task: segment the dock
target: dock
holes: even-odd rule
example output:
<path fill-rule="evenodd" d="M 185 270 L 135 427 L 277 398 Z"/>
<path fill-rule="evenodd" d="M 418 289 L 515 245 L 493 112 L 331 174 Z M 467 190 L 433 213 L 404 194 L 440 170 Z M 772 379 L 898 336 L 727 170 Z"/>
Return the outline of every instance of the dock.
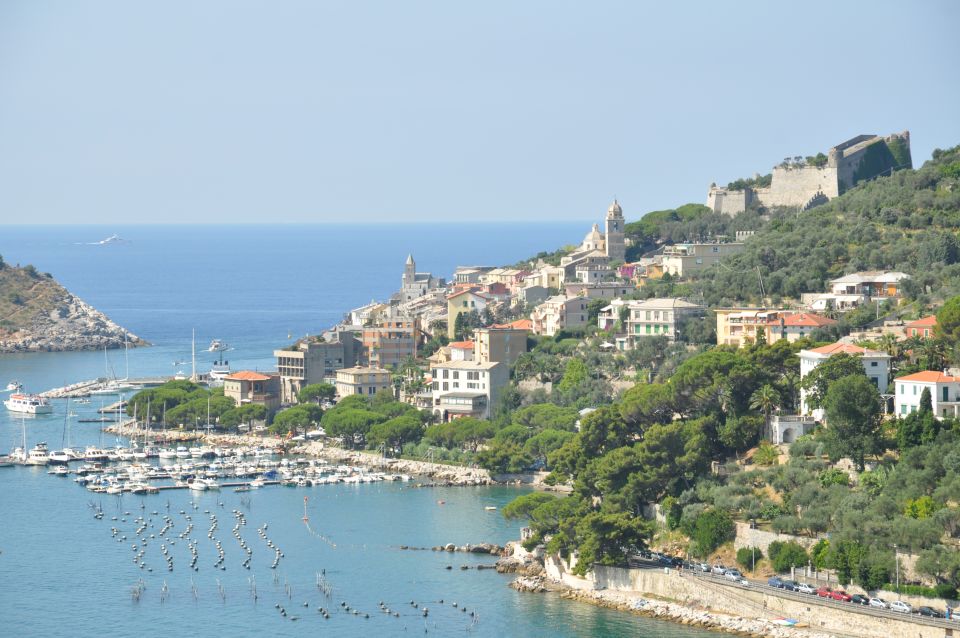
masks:
<path fill-rule="evenodd" d="M 40 396 L 50 399 L 75 398 L 88 397 L 92 394 L 110 390 L 117 380 L 102 377 L 97 379 L 82 381 L 59 388 L 55 388 L 41 392 Z M 123 383 L 144 388 L 155 387 L 174 380 L 174 376 L 157 376 L 122 380 Z M 116 393 L 133 390 L 130 388 L 117 388 Z"/>

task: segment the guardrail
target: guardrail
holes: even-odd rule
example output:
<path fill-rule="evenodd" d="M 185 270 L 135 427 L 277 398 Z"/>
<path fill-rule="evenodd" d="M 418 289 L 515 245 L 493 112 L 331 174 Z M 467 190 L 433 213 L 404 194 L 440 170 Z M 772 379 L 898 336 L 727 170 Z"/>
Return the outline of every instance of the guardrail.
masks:
<path fill-rule="evenodd" d="M 698 570 L 682 569 L 683 575 L 708 580 L 712 583 L 728 587 L 734 590 L 747 591 L 759 591 L 787 599 L 875 617 L 911 622 L 923 625 L 947 629 L 960 629 L 960 618 L 955 616 L 949 619 L 921 616 L 917 612 L 905 613 L 821 597 L 816 594 L 807 594 L 771 586 L 764 581 L 745 579 L 750 585 L 744 585 L 729 579 L 722 575 Z M 638 557 L 631 557 L 628 564 L 630 568 L 641 569 L 658 569 L 667 568 L 671 570 L 676 569 L 652 560 Z"/>

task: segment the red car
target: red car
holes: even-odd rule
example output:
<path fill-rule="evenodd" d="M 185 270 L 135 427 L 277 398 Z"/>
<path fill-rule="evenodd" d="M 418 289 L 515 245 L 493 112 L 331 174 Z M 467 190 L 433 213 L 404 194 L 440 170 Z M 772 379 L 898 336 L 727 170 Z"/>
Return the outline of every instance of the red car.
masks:
<path fill-rule="evenodd" d="M 817 589 L 816 592 L 817 596 L 822 597 L 829 598 L 827 597 L 832 597 L 833 591 L 828 587 L 824 586 Z"/>
<path fill-rule="evenodd" d="M 829 596 L 833 599 L 838 601 L 847 602 L 851 602 L 851 596 L 842 590 L 835 590 L 830 592 Z"/>

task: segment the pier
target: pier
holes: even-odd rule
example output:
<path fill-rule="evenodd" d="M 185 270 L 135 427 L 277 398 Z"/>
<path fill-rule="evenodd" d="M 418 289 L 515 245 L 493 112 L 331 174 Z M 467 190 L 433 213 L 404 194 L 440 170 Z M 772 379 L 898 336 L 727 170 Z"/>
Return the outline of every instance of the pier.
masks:
<path fill-rule="evenodd" d="M 155 387 L 175 379 L 171 376 L 156 376 L 130 379 L 120 381 L 101 377 L 93 380 L 82 381 L 59 388 L 55 388 L 39 393 L 42 397 L 52 399 L 88 397 L 92 394 L 111 394 L 151 387 Z"/>

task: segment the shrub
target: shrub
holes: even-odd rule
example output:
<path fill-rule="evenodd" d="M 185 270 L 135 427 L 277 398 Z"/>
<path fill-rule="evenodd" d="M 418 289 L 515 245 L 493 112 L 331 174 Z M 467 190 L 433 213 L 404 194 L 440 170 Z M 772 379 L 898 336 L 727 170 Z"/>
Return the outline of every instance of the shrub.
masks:
<path fill-rule="evenodd" d="M 735 532 L 735 525 L 730 515 L 725 511 L 715 508 L 707 510 L 700 514 L 694 519 L 688 519 L 681 525 L 684 532 L 694 541 L 690 552 L 701 557 L 707 556 L 723 543 L 733 539 Z"/>
<path fill-rule="evenodd" d="M 811 435 L 805 435 L 798 438 L 789 448 L 790 456 L 794 458 L 801 457 L 814 456 L 817 452 L 818 445 Z"/>
<path fill-rule="evenodd" d="M 779 454 L 779 450 L 767 441 L 762 441 L 753 456 L 753 461 L 756 465 L 769 466 L 778 464 Z"/>
<path fill-rule="evenodd" d="M 782 542 L 780 541 L 773 541 L 768 548 L 768 554 L 774 569 L 777 572 L 784 572 L 795 566 L 807 565 L 809 558 L 806 550 L 800 544 L 793 541 Z"/>
<path fill-rule="evenodd" d="M 947 584 L 940 584 L 934 587 L 928 587 L 920 585 L 901 584 L 899 587 L 899 593 L 930 598 L 943 598 L 953 600 L 957 599 L 957 590 L 953 585 Z M 887 583 L 882 588 L 887 591 L 896 592 L 897 588 L 895 584 Z"/>
<path fill-rule="evenodd" d="M 757 561 L 762 559 L 763 555 L 760 549 L 755 547 L 743 547 L 738 550 L 736 554 L 736 562 L 745 569 L 753 569 Z"/>

